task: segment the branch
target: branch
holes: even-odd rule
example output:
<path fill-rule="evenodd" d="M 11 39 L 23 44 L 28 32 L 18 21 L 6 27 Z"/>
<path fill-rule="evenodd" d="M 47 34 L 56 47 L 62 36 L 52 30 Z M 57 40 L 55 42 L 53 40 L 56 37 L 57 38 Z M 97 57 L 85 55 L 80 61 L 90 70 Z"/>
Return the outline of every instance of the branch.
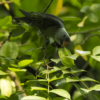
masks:
<path fill-rule="evenodd" d="M 86 43 L 84 42 L 86 41 L 90 38 L 94 36 L 98 36 L 100 39 L 100 35 L 98 34 L 90 34 L 92 35 L 88 35 L 83 41 L 82 44 Z"/>
<path fill-rule="evenodd" d="M 8 70 L 5 72 L 9 73 L 9 75 L 14 82 L 15 84 L 18 88 L 23 94 L 22 94 L 24 98 L 26 96 L 26 92 L 25 94 L 24 91 L 21 85 L 20 84 L 19 80 L 17 79 L 16 75 L 15 75 Z"/>
<path fill-rule="evenodd" d="M 0 6 L 1 5 L 5 3 L 10 4 L 8 3 L 13 3 L 13 1 L 6 1 L 4 2 L 0 2 Z M 19 1 L 20 1 L 21 0 L 19 0 Z"/>
<path fill-rule="evenodd" d="M 100 30 L 100 27 L 96 28 L 86 31 L 80 32 L 74 33 L 76 32 L 72 33 L 68 33 L 72 35 L 77 34 L 85 34 L 96 31 Z"/>
<path fill-rule="evenodd" d="M 43 13 L 45 13 L 47 9 L 48 9 L 51 4 L 53 0 L 51 0 L 51 1 L 48 5 L 44 10 Z"/>

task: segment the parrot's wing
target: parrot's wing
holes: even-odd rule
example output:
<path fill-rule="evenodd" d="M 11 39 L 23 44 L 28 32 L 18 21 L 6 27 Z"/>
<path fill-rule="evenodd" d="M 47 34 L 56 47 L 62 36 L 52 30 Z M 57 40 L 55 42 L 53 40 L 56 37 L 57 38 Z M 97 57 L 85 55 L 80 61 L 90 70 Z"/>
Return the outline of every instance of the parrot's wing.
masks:
<path fill-rule="evenodd" d="M 41 29 L 47 29 L 47 28 L 55 26 L 60 27 L 64 27 L 63 24 L 63 22 L 60 18 L 53 15 L 44 13 L 34 12 L 28 12 L 21 10 L 20 10 L 27 18 L 31 20 L 32 25 L 35 26 L 39 27 Z"/>
<path fill-rule="evenodd" d="M 31 24 L 31 20 L 26 17 L 19 17 L 15 18 L 12 18 L 17 22 L 18 22 L 22 21 L 28 23 L 26 24 Z"/>

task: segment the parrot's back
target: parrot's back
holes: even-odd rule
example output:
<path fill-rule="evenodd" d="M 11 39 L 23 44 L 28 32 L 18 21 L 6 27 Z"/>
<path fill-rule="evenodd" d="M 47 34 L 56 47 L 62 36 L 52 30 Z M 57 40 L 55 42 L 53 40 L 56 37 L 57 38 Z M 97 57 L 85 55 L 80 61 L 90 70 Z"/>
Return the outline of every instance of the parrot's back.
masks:
<path fill-rule="evenodd" d="M 16 20 L 21 20 L 27 23 L 32 26 L 36 26 L 41 29 L 47 29 L 49 27 L 55 26 L 59 27 L 63 27 L 63 22 L 60 18 L 50 14 L 35 12 L 25 12 L 27 11 L 20 10 L 25 16 L 26 17 L 14 18 Z"/>

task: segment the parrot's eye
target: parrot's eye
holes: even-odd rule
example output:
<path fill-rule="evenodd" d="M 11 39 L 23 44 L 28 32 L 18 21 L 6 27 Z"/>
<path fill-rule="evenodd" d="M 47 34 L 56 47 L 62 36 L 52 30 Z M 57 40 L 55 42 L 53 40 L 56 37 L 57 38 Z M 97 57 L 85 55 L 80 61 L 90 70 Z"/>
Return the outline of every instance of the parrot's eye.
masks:
<path fill-rule="evenodd" d="M 65 35 L 62 36 L 65 37 Z"/>

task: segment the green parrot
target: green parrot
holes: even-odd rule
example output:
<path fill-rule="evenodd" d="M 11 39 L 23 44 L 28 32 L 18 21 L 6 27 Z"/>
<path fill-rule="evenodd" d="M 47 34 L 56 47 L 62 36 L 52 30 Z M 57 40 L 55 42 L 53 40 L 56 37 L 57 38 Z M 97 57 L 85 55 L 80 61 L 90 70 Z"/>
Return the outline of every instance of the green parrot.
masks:
<path fill-rule="evenodd" d="M 36 12 L 28 12 L 20 9 L 20 10 L 24 15 L 26 17 L 22 17 L 14 18 L 16 21 L 20 21 L 20 20 L 25 22 L 31 26 L 35 26 L 39 28 L 40 32 L 47 38 L 51 37 L 52 38 L 53 38 L 55 42 L 61 46 L 66 46 L 70 41 L 70 37 L 66 30 L 65 30 L 63 21 L 58 17 L 53 15 L 49 14 L 42 12 L 44 13 Z"/>

